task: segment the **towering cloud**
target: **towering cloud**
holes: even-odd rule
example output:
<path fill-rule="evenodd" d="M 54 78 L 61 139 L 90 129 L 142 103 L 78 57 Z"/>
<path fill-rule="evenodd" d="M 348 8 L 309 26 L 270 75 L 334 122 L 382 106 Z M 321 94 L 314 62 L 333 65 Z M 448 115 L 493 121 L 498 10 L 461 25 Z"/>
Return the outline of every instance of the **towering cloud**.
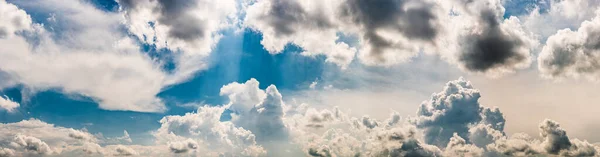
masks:
<path fill-rule="evenodd" d="M 583 77 L 592 80 L 598 80 L 600 77 L 600 40 L 598 37 L 600 34 L 600 17 L 597 16 L 590 21 L 586 21 L 582 23 L 580 28 L 576 31 L 572 31 L 569 29 L 560 30 L 556 34 L 549 37 L 542 51 L 538 57 L 538 67 L 543 76 L 554 78 L 572 77 L 577 78 Z"/>
<path fill-rule="evenodd" d="M 492 109 L 481 106 L 478 100 L 481 96 L 478 90 L 472 87 L 471 83 L 462 78 L 458 80 L 448 82 L 441 92 L 433 94 L 430 100 L 424 102 L 419 108 L 417 115 L 413 120 L 416 126 L 424 130 L 425 140 L 427 143 L 436 145 L 441 147 L 447 145 L 454 133 L 468 140 L 468 136 L 470 128 L 475 125 L 482 124 L 490 125 L 495 130 L 503 131 L 505 120 L 501 112 L 497 109 Z"/>
<path fill-rule="evenodd" d="M 200 155 L 211 155 L 226 154 L 229 156 L 257 156 L 265 154 L 265 150 L 259 145 L 257 145 L 255 140 L 256 136 L 252 132 L 241 127 L 235 126 L 231 121 L 221 122 L 220 118 L 226 107 L 200 107 L 196 113 L 188 113 L 182 116 L 170 116 L 164 117 L 161 121 L 161 126 L 154 135 L 158 144 L 167 144 L 171 152 L 178 153 L 183 153 L 188 152 Z"/>

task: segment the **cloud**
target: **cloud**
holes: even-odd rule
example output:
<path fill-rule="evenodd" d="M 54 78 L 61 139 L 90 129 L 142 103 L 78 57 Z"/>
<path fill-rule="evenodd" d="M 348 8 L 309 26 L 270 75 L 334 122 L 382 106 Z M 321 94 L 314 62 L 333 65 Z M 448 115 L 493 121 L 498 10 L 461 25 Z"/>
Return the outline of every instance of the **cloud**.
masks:
<path fill-rule="evenodd" d="M 160 99 L 155 96 L 161 89 L 167 76 L 153 60 L 148 56 L 139 52 L 139 47 L 125 33 L 118 29 L 120 23 L 118 14 L 98 10 L 91 4 L 79 1 L 67 4 L 63 1 L 47 0 L 37 2 L 25 1 L 14 1 L 12 5 L 3 0 L 0 4 L 2 4 L 2 15 L 10 15 L 10 17 L 0 17 L 1 23 L 12 25 L 3 31 L 8 34 L 0 38 L 0 68 L 7 74 L 7 78 L 20 84 L 40 90 L 57 89 L 69 94 L 79 94 L 91 97 L 98 102 L 100 108 L 110 110 L 122 110 L 146 112 L 161 112 L 167 109 Z M 33 23 L 29 15 L 18 7 L 43 15 L 52 15 L 44 24 Z"/>
<path fill-rule="evenodd" d="M 224 96 L 227 95 L 230 101 L 228 105 L 231 110 L 236 112 L 232 114 L 232 122 L 236 125 L 247 129 L 257 135 L 258 140 L 263 140 L 280 139 L 287 136 L 287 131 L 282 119 L 284 116 L 283 106 L 285 105 L 282 100 L 282 96 L 274 85 L 270 85 L 264 90 L 259 89 L 259 82 L 255 79 L 251 79 L 242 84 L 238 83 L 233 83 L 223 86 L 220 93 Z"/>
<path fill-rule="evenodd" d="M 405 62 L 418 53 L 421 46 L 429 44 L 435 45 L 436 39 L 444 31 L 440 19 L 440 6 L 433 1 L 405 0 L 387 0 L 379 1 L 357 0 L 346 0 L 340 7 L 339 13 L 341 22 L 349 27 L 355 26 L 358 31 L 357 33 L 360 37 L 361 47 L 359 55 L 363 62 L 369 65 L 388 65 L 400 62 Z"/>
<path fill-rule="evenodd" d="M 397 112 L 392 111 L 386 120 L 377 120 L 366 115 L 355 117 L 335 107 L 331 109 L 318 109 L 307 104 L 284 103 L 282 94 L 272 85 L 263 90 L 259 88 L 259 82 L 253 78 L 244 83 L 232 83 L 224 86 L 221 91 L 223 95 L 229 98 L 230 102 L 222 106 L 201 106 L 196 112 L 167 116 L 160 120 L 161 127 L 152 132 L 156 143 L 148 145 L 123 145 L 123 140 L 108 144 L 109 138 L 97 137 L 81 130 L 56 126 L 35 119 L 12 123 L 0 124 L 0 153 L 24 156 L 31 154 L 44 154 L 62 156 L 110 155 L 119 156 L 171 156 L 175 155 L 232 156 L 273 156 L 284 155 L 329 156 L 533 156 L 537 155 L 578 156 L 599 156 L 600 148 L 588 142 L 570 138 L 557 122 L 550 120 L 545 120 L 539 125 L 541 141 L 523 133 L 514 134 L 509 137 L 503 132 L 505 120 L 499 109 L 483 107 L 479 103 L 480 93 L 469 81 L 461 78 L 447 83 L 441 92 L 433 94 L 430 100 L 424 101 L 415 115 L 402 119 Z M 228 108 L 233 111 L 231 120 L 220 119 Z M 281 132 L 286 134 L 276 135 Z"/>
<path fill-rule="evenodd" d="M 156 46 L 159 49 L 164 48 L 172 50 L 175 56 L 176 66 L 175 73 L 169 78 L 168 83 L 171 84 L 188 79 L 194 73 L 206 67 L 205 59 L 219 40 L 221 36 L 220 31 L 225 28 L 234 24 L 237 19 L 237 3 L 233 0 L 214 1 L 208 0 L 197 0 L 193 1 L 179 0 L 175 1 L 163 0 L 152 1 L 150 0 L 119 0 L 120 7 L 120 11 L 125 20 L 126 28 L 142 42 Z"/>
<path fill-rule="evenodd" d="M 197 149 L 198 145 L 199 144 L 195 141 L 191 139 L 187 139 L 189 140 L 181 141 L 176 141 L 168 144 L 170 149 L 173 153 L 185 153 L 189 151 L 190 150 Z"/>
<path fill-rule="evenodd" d="M 7 148 L 0 148 L 0 157 L 9 157 L 14 156 L 15 152 L 14 150 Z"/>
<path fill-rule="evenodd" d="M 584 21 L 576 32 L 569 29 L 564 29 L 549 37 L 538 58 L 538 68 L 543 76 L 550 78 L 556 78 L 558 79 L 571 77 L 576 78 L 586 78 L 595 82 L 600 76 L 600 53 L 598 53 L 600 49 L 600 41 L 597 37 L 600 32 L 600 18 L 598 16 L 589 21 Z"/>
<path fill-rule="evenodd" d="M 117 154 L 114 155 L 119 156 L 127 156 L 138 155 L 138 153 L 134 150 L 126 146 L 120 145 L 118 145 L 115 150 L 116 150 Z"/>
<path fill-rule="evenodd" d="M 471 83 L 463 78 L 448 82 L 441 92 L 433 94 L 430 100 L 426 101 L 420 106 L 416 117 L 412 120 L 418 128 L 424 129 L 425 139 L 427 143 L 445 147 L 455 132 L 460 136 L 468 140 L 468 134 L 471 126 L 479 124 L 490 124 L 495 130 L 503 131 L 504 124 L 505 120 L 499 110 L 495 109 L 490 109 L 479 104 L 480 92 L 471 85 Z"/>
<path fill-rule="evenodd" d="M 354 59 L 354 54 L 365 65 L 388 66 L 409 61 L 419 53 L 424 51 L 428 54 L 440 54 L 450 62 L 458 64 L 465 71 L 485 73 L 491 76 L 498 76 L 529 67 L 532 61 L 531 52 L 537 47 L 538 43 L 533 34 L 525 30 L 517 16 L 504 19 L 504 8 L 501 0 L 465 1 L 455 0 L 451 1 L 385 0 L 378 1 L 358 0 L 339 0 L 323 2 L 319 1 L 304 1 L 258 0 L 248 4 L 247 11 L 244 22 L 245 26 L 261 32 L 263 36 L 262 44 L 270 53 L 279 53 L 289 43 L 302 47 L 305 55 L 325 55 L 328 61 L 334 62 L 344 68 Z M 347 45 L 352 42 L 347 39 L 358 40 L 358 44 Z"/>
<path fill-rule="evenodd" d="M 534 4 L 532 10 L 528 10 L 530 14 L 526 14 L 519 16 L 525 28 L 539 36 L 541 41 L 545 41 L 550 36 L 563 29 L 568 28 L 574 29 L 580 26 L 583 21 L 591 19 L 596 16 L 596 13 L 600 4 L 600 0 L 554 0 L 552 1 L 540 1 Z"/>
<path fill-rule="evenodd" d="M 45 142 L 35 137 L 18 134 L 14 137 L 14 138 L 11 144 L 11 145 L 27 150 L 25 151 L 33 152 L 39 154 L 51 154 L 53 151 Z"/>
<path fill-rule="evenodd" d="M 20 104 L 11 100 L 10 98 L 5 95 L 6 96 L 2 97 L 0 95 L 0 108 L 5 110 L 9 112 L 13 112 L 14 110 L 20 106 Z"/>
<path fill-rule="evenodd" d="M 241 127 L 236 126 L 230 121 L 220 122 L 221 115 L 226 108 L 224 107 L 211 107 L 205 106 L 199 108 L 197 113 L 188 113 L 182 116 L 167 116 L 160 120 L 161 126 L 154 134 L 158 144 L 167 144 L 171 151 L 176 152 L 183 153 L 183 146 L 189 147 L 191 142 L 190 139 L 194 141 L 198 150 L 193 153 L 202 154 L 226 154 L 234 156 L 258 156 L 265 153 L 265 150 L 255 142 L 256 135 L 251 132 Z M 185 144 L 176 142 L 186 141 L 190 141 Z M 191 148 L 185 148 L 189 150 Z"/>
<path fill-rule="evenodd" d="M 287 44 L 291 43 L 302 47 L 304 51 L 302 54 L 309 56 L 318 55 L 324 55 L 327 57 L 326 61 L 334 63 L 344 68 L 353 60 L 356 50 L 343 42 L 337 42 L 340 37 L 336 34 L 340 32 L 338 28 L 335 13 L 336 7 L 344 2 L 340 0 L 325 1 L 311 0 L 306 1 L 288 0 L 260 0 L 247 5 L 246 15 L 244 19 L 244 25 L 263 34 L 262 44 L 266 50 L 273 54 L 281 53 Z"/>
<path fill-rule="evenodd" d="M 529 67 L 532 61 L 531 53 L 538 44 L 533 35 L 525 30 L 517 17 L 503 18 L 505 9 L 502 5 L 502 1 L 498 0 L 466 1 L 455 1 L 444 2 L 447 9 L 451 10 L 452 14 L 449 18 L 451 32 L 446 39 L 445 46 L 450 48 L 441 52 L 451 62 L 460 64 L 458 66 L 466 71 L 484 73 L 490 76 L 500 76 L 507 73 L 512 73 L 517 70 Z"/>
<path fill-rule="evenodd" d="M 483 149 L 478 147 L 471 144 L 467 144 L 467 142 L 462 138 L 455 133 L 454 133 L 452 139 L 451 137 L 444 151 L 444 156 L 482 156 L 484 151 Z"/>
<path fill-rule="evenodd" d="M 540 128 L 540 135 L 543 139 L 542 141 L 536 140 L 525 134 L 516 134 L 508 138 L 501 139 L 492 144 L 488 145 L 487 148 L 491 153 L 513 156 L 538 155 L 547 155 L 570 156 L 598 156 L 600 148 L 586 141 L 581 141 L 577 139 L 571 139 L 567 136 L 566 131 L 562 129 L 558 123 L 552 120 L 547 119 L 540 123 L 539 130 Z"/>

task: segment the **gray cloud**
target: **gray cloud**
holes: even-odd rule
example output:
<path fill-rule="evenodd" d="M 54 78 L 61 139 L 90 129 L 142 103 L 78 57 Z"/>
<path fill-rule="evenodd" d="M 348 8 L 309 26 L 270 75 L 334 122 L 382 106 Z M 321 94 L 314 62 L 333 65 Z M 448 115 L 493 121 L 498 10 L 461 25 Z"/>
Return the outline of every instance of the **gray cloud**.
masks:
<path fill-rule="evenodd" d="M 576 78 L 583 77 L 592 80 L 597 80 L 600 76 L 600 49 L 600 22 L 600 18 L 596 17 L 590 21 L 586 21 L 582 23 L 580 28 L 576 31 L 572 31 L 568 29 L 561 30 L 549 37 L 538 58 L 539 62 L 538 67 L 544 76 L 553 78 L 572 77 Z"/>
<path fill-rule="evenodd" d="M 464 9 L 461 16 L 472 16 L 476 31 L 469 32 L 460 37 L 459 42 L 460 46 L 458 59 L 465 69 L 476 72 L 486 72 L 501 68 L 506 68 L 511 69 L 515 66 L 525 62 L 530 62 L 529 52 L 530 46 L 527 38 L 518 33 L 513 32 L 512 28 L 507 28 L 504 26 L 504 9 L 498 0 L 467 1 L 463 0 L 457 3 Z"/>
<path fill-rule="evenodd" d="M 418 110 L 416 118 L 412 120 L 418 128 L 423 129 L 425 136 L 425 142 L 439 146 L 446 146 L 453 134 L 456 133 L 461 137 L 467 139 L 470 127 L 479 124 L 488 124 L 492 126 L 496 129 L 503 129 L 505 121 L 500 111 L 496 109 L 490 109 L 479 104 L 480 94 L 478 90 L 473 88 L 471 83 L 462 78 L 458 80 L 448 82 L 441 92 L 433 94 L 430 100 L 423 103 Z"/>
<path fill-rule="evenodd" d="M 383 49 L 393 49 L 396 47 L 405 47 L 405 45 L 397 45 L 389 41 L 376 32 L 380 29 L 391 29 L 399 32 L 409 39 L 416 40 L 420 40 L 432 42 L 437 35 L 439 30 L 437 22 L 437 16 L 433 10 L 436 7 L 434 3 L 430 3 L 426 1 L 410 0 L 349 0 L 342 5 L 340 10 L 341 18 L 350 21 L 354 24 L 360 26 L 365 31 L 361 35 L 364 41 L 373 47 L 369 54 L 376 56 L 381 55 Z M 408 44 L 410 43 L 401 43 Z"/>

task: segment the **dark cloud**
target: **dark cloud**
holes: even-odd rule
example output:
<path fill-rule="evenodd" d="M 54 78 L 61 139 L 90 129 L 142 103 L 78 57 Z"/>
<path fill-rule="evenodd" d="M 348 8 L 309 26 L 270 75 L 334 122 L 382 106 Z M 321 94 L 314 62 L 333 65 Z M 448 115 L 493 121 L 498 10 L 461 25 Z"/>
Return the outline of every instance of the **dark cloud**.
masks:
<path fill-rule="evenodd" d="M 204 26 L 206 22 L 196 16 L 193 12 L 189 12 L 192 10 L 198 5 L 198 1 L 188 0 L 156 0 L 157 7 L 156 5 L 153 9 L 154 13 L 158 13 L 157 22 L 169 26 L 168 35 L 173 38 L 180 39 L 185 41 L 190 42 L 201 39 L 206 35 Z M 120 0 L 119 3 L 123 9 L 127 10 L 134 9 L 141 4 L 144 3 L 153 2 L 146 0 Z"/>
<path fill-rule="evenodd" d="M 432 41 L 438 34 L 439 30 L 435 21 L 437 18 L 432 9 L 436 7 L 434 4 L 423 1 L 409 0 L 349 0 L 341 6 L 340 13 L 343 19 L 347 19 L 356 25 L 362 26 L 365 32 L 362 35 L 365 41 L 373 47 L 372 55 L 377 55 L 381 54 L 383 49 L 398 47 L 402 45 L 395 45 L 375 32 L 379 29 L 389 29 L 397 31 L 401 33 L 409 39 L 412 39 L 426 41 Z M 410 3 L 412 7 L 405 7 Z"/>
<path fill-rule="evenodd" d="M 261 17 L 269 23 L 275 30 L 276 35 L 290 35 L 296 33 L 298 28 L 294 28 L 300 25 L 302 27 L 314 28 L 318 29 L 329 28 L 333 26 L 332 22 L 324 16 L 321 10 L 317 10 L 316 12 L 308 12 L 302 7 L 298 1 L 290 0 L 272 0 L 270 4 L 269 13 L 266 15 Z"/>
<path fill-rule="evenodd" d="M 481 33 L 470 34 L 464 37 L 461 52 L 459 56 L 459 61 L 462 62 L 467 70 L 479 72 L 486 72 L 491 69 L 502 67 L 515 65 L 528 59 L 528 54 L 524 54 L 520 52 L 522 47 L 525 46 L 525 42 L 520 37 L 513 34 L 508 34 L 508 32 L 504 31 L 500 24 L 501 24 L 502 16 L 497 14 L 496 10 L 486 9 L 476 14 L 479 16 L 478 21 L 481 25 L 482 29 Z"/>

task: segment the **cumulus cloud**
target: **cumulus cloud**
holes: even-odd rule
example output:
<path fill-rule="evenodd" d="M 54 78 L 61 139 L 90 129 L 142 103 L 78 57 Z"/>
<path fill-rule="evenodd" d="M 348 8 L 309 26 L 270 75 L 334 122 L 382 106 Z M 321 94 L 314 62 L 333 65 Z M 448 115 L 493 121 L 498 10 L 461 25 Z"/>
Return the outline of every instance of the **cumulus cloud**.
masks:
<path fill-rule="evenodd" d="M 550 36 L 563 29 L 568 28 L 574 29 L 580 26 L 583 21 L 591 19 L 596 16 L 596 13 L 600 4 L 600 0 L 553 0 L 551 1 L 539 1 L 533 4 L 532 10 L 526 10 L 531 13 L 519 16 L 527 30 L 533 32 L 540 37 L 541 41 L 545 41 Z"/>
<path fill-rule="evenodd" d="M 169 149 L 174 152 L 182 153 L 186 150 L 192 149 L 190 146 L 198 148 L 197 154 L 211 154 L 215 155 L 222 154 L 227 154 L 231 156 L 256 156 L 265 154 L 265 150 L 255 142 L 256 136 L 251 132 L 241 127 L 235 126 L 231 121 L 221 122 L 220 118 L 226 107 L 209 107 L 205 106 L 199 108 L 197 113 L 188 113 L 182 116 L 167 116 L 160 120 L 161 126 L 154 134 L 158 144 L 165 144 L 169 145 Z M 184 143 L 177 143 L 182 141 L 187 141 Z"/>
<path fill-rule="evenodd" d="M 199 144 L 195 141 L 191 139 L 187 139 L 189 140 L 181 141 L 177 141 L 169 143 L 168 145 L 171 151 L 175 153 L 185 153 L 189 151 L 190 150 L 197 149 L 198 145 Z"/>
<path fill-rule="evenodd" d="M 358 0 L 339 0 L 323 2 L 319 1 L 301 1 L 259 0 L 249 4 L 244 24 L 264 34 L 261 43 L 270 53 L 279 53 L 289 43 L 299 46 L 305 50 L 304 54 L 318 54 L 327 56 L 328 60 L 344 67 L 354 59 L 354 53 L 358 52 L 357 56 L 361 62 L 367 65 L 391 65 L 408 61 L 420 52 L 437 52 L 453 63 L 457 63 L 463 69 L 468 71 L 485 73 L 493 76 L 497 76 L 517 70 L 529 67 L 532 61 L 531 52 L 538 44 L 532 33 L 526 31 L 517 17 L 504 18 L 505 9 L 500 0 L 464 1 L 455 0 L 451 1 L 385 0 L 378 1 Z M 359 44 L 348 47 L 348 37 L 356 36 Z M 348 55 L 341 56 L 342 52 Z"/>
<path fill-rule="evenodd" d="M 177 66 L 175 74 L 169 78 L 168 83 L 176 83 L 187 78 L 192 74 L 205 67 L 205 59 L 219 40 L 221 36 L 219 31 L 236 22 L 237 4 L 235 0 L 212 1 L 210 0 L 193 0 L 195 1 L 181 0 L 174 1 L 166 0 L 119 0 L 120 10 L 124 19 L 128 30 L 138 38 L 142 42 L 153 45 L 160 49 L 165 48 L 174 51 Z"/>
<path fill-rule="evenodd" d="M 9 112 L 13 112 L 16 108 L 20 106 L 20 104 L 16 102 L 15 102 L 9 98 L 9 97 L 5 95 L 4 97 L 0 96 L 0 109 L 3 109 Z"/>
<path fill-rule="evenodd" d="M 127 156 L 138 155 L 138 153 L 134 150 L 133 149 L 126 146 L 120 145 L 118 145 L 115 149 L 116 153 L 117 152 L 116 156 Z"/>
<path fill-rule="evenodd" d="M 406 61 L 420 51 L 421 46 L 434 43 L 439 33 L 441 25 L 438 16 L 440 7 L 432 1 L 402 0 L 369 1 L 357 0 L 311 1 L 304 1 L 260 0 L 249 5 L 244 22 L 247 26 L 264 34 L 261 43 L 270 53 L 280 53 L 288 43 L 303 47 L 305 55 L 326 55 L 327 61 L 335 63 L 344 68 L 353 60 L 359 46 L 359 55 L 363 62 L 370 65 L 389 65 Z M 349 45 L 345 42 L 339 42 L 349 36 L 359 36 L 360 45 Z"/>
<path fill-rule="evenodd" d="M 18 134 L 14 137 L 14 138 L 11 144 L 12 145 L 18 147 L 16 148 L 21 148 L 26 150 L 27 151 L 39 154 L 51 154 L 53 151 L 45 142 L 35 137 Z"/>
<path fill-rule="evenodd" d="M 167 116 L 160 120 L 161 127 L 152 132 L 156 143 L 152 145 L 101 144 L 109 138 L 96 137 L 84 131 L 70 128 L 58 127 L 35 119 L 12 123 L 0 124 L 0 155 L 7 154 L 21 156 L 32 154 L 48 154 L 62 156 L 110 155 L 119 156 L 198 156 L 276 156 L 280 155 L 333 156 L 537 156 L 553 155 L 562 156 L 599 156 L 600 148 L 588 142 L 570 138 L 557 122 L 545 119 L 539 126 L 541 140 L 522 133 L 515 134 L 508 136 L 503 132 L 505 120 L 499 109 L 483 107 L 479 103 L 480 93 L 468 80 L 460 79 L 448 82 L 441 92 L 433 94 L 431 99 L 423 102 L 416 115 L 403 119 L 394 111 L 386 120 L 379 120 L 366 116 L 354 117 L 336 107 L 329 109 L 318 109 L 306 104 L 283 104 L 283 97 L 273 85 L 263 90 L 258 87 L 259 81 L 252 79 L 244 83 L 232 83 L 224 86 L 221 91 L 223 95 L 230 98 L 230 102 L 222 106 L 202 106 L 195 112 L 182 115 Z M 220 119 L 227 109 L 233 111 L 231 120 Z M 284 132 L 283 136 L 274 136 L 279 132 Z"/>
<path fill-rule="evenodd" d="M 462 69 L 473 72 L 485 73 L 491 76 L 499 76 L 507 73 L 511 73 L 519 69 L 523 69 L 529 67 L 532 61 L 531 52 L 539 44 L 532 34 L 525 30 L 517 17 L 504 18 L 505 9 L 502 5 L 502 0 L 463 1 L 456 0 L 444 2 L 445 6 L 454 14 L 449 17 L 451 33 L 445 40 L 444 44 L 450 49 L 446 50 L 441 50 L 444 57 L 450 59 L 451 62 L 458 63 Z"/>
<path fill-rule="evenodd" d="M 569 29 L 564 29 L 549 37 L 538 58 L 538 68 L 541 72 L 543 76 L 551 78 L 564 78 L 568 77 L 579 78 L 586 78 L 595 81 L 600 77 L 600 41 L 598 38 L 600 31 L 600 17 L 597 16 L 591 20 L 583 22 L 577 31 L 573 31 Z"/>
<path fill-rule="evenodd" d="M 14 156 L 15 152 L 14 150 L 7 148 L 0 148 L 0 157 L 9 157 Z"/>
<path fill-rule="evenodd" d="M 242 84 L 238 83 L 233 83 L 226 85 L 221 88 L 221 95 L 226 95 L 230 100 L 229 105 L 232 111 L 237 111 L 232 116 L 232 122 L 239 126 L 246 128 L 256 134 L 259 140 L 263 140 L 280 139 L 287 136 L 287 131 L 282 119 L 284 115 L 283 107 L 284 105 L 282 98 L 282 96 L 274 85 L 271 85 L 264 90 L 258 88 L 260 83 L 255 79 L 251 79 Z"/>
<path fill-rule="evenodd" d="M 441 92 L 433 94 L 430 100 L 426 101 L 420 106 L 416 116 L 412 121 L 418 127 L 424 130 L 425 142 L 439 146 L 446 146 L 450 138 L 456 133 L 463 138 L 468 139 L 469 130 L 471 126 L 479 124 L 490 124 L 495 130 L 503 131 L 504 124 L 505 120 L 500 111 L 496 109 L 492 110 L 479 104 L 480 92 L 471 85 L 471 83 L 463 78 L 457 80 L 448 82 Z"/>
<path fill-rule="evenodd" d="M 244 25 L 261 32 L 263 36 L 261 43 L 267 51 L 273 54 L 279 53 L 290 43 L 300 46 L 304 49 L 303 54 L 308 56 L 317 55 L 323 55 L 327 56 L 327 61 L 337 64 L 344 68 L 352 61 L 356 50 L 343 42 L 337 42 L 339 30 L 336 21 L 335 12 L 336 6 L 343 2 L 339 0 L 327 1 L 319 1 L 311 0 L 307 1 L 285 0 L 259 0 L 247 7 Z"/>

